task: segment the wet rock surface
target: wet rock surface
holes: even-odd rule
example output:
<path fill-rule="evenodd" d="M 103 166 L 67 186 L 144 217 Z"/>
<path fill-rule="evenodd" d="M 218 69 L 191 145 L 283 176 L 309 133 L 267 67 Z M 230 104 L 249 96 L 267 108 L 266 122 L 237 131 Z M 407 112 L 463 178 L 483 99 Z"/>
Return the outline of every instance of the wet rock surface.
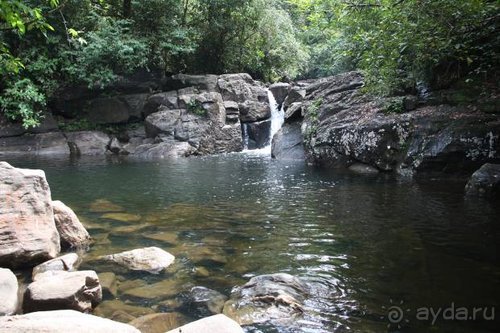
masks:
<path fill-rule="evenodd" d="M 81 261 L 77 253 L 70 253 L 40 264 L 33 268 L 32 275 L 33 280 L 35 280 L 37 275 L 43 273 L 50 271 L 74 271 L 77 269 L 80 262 Z"/>
<path fill-rule="evenodd" d="M 224 306 L 223 313 L 237 322 L 242 325 L 248 325 L 270 321 L 285 322 L 292 320 L 296 317 L 302 315 L 304 311 L 304 301 L 309 293 L 307 284 L 300 279 L 291 275 L 282 273 L 265 275 L 255 277 L 242 286 L 234 288 L 229 299 Z"/>

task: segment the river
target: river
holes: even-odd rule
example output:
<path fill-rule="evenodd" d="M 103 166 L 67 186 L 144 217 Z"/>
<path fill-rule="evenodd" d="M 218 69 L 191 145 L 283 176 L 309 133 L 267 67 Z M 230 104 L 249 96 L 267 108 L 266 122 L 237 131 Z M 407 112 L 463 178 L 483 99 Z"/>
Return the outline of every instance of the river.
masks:
<path fill-rule="evenodd" d="M 176 264 L 160 275 L 134 273 L 118 275 L 122 283 L 150 284 L 170 280 L 162 297 L 131 297 L 119 291 L 118 298 L 129 304 L 152 308 L 156 311 L 174 311 L 177 296 L 193 286 L 206 286 L 229 296 L 232 288 L 259 274 L 286 272 L 315 282 L 321 292 L 306 304 L 307 314 L 294 325 L 246 327 L 250 332 L 498 332 L 498 319 L 479 318 L 463 320 L 441 316 L 424 320 L 421 309 L 442 309 L 463 307 L 470 311 L 475 307 L 489 308 L 498 307 L 500 298 L 500 208 L 498 204 L 476 199 L 464 199 L 462 181 L 428 179 L 416 182 L 386 174 L 362 176 L 347 172 L 314 168 L 299 162 L 282 162 L 270 159 L 267 155 L 247 153 L 159 161 L 107 158 L 58 159 L 28 158 L 6 159 L 15 166 L 45 169 L 54 200 L 61 200 L 71 207 L 88 227 L 95 241 L 81 266 L 101 272 L 108 270 L 93 261 L 97 256 L 145 246 L 158 246 L 176 255 Z M 94 208 L 105 200 L 121 207 L 122 215 L 117 219 Z M 395 307 L 403 309 L 404 318 L 391 322 L 387 315 Z M 185 307 L 184 313 L 193 316 Z"/>

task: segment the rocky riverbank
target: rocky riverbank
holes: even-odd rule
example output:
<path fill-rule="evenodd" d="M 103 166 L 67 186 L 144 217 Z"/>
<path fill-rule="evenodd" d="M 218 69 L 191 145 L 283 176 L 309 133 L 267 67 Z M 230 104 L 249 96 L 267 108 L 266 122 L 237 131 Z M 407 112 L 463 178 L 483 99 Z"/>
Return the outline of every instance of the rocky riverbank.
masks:
<path fill-rule="evenodd" d="M 452 90 L 429 93 L 425 96 L 407 95 L 389 98 L 373 98 L 361 91 L 364 85 L 362 74 L 352 72 L 323 79 L 300 82 L 288 86 L 284 85 L 276 86 L 284 106 L 286 115 L 285 126 L 273 139 L 273 156 L 280 159 L 300 159 L 304 154 L 310 163 L 330 167 L 350 168 L 374 172 L 393 172 L 412 175 L 432 173 L 469 175 L 485 163 L 498 163 L 500 159 L 500 121 L 498 100 L 494 94 L 464 98 L 459 91 Z"/>
<path fill-rule="evenodd" d="M 243 147 L 241 128 L 243 124 L 253 130 L 249 132 L 249 141 L 253 148 L 260 148 L 270 141 L 269 134 L 271 110 L 265 85 L 252 79 L 249 74 L 238 74 L 193 76 L 179 74 L 163 80 L 132 82 L 124 87 L 118 84 L 107 91 L 98 93 L 76 88 L 60 93 L 52 103 L 51 113 L 45 113 L 41 126 L 31 130 L 27 130 L 0 117 L 0 155 L 16 155 L 73 156 L 111 154 L 155 158 L 201 155 L 241 151 Z M 87 127 L 103 130 L 83 130 Z"/>

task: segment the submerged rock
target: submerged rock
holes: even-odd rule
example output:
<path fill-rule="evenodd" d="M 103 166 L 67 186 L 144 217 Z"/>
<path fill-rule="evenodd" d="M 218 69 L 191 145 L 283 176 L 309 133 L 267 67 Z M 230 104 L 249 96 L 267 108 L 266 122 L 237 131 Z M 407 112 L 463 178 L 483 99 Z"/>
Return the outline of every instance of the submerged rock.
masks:
<path fill-rule="evenodd" d="M 82 313 L 70 310 L 60 310 L 58 311 L 44 311 L 9 317 L 0 317 L 0 333 L 16 332 L 19 333 L 44 333 L 48 332 L 55 333 L 66 333 L 69 331 L 73 333 L 86 333 L 90 332 L 97 333 L 142 333 L 132 326 L 97 317 L 92 315 Z"/>
<path fill-rule="evenodd" d="M 178 280 L 172 279 L 167 279 L 153 284 L 149 284 L 135 288 L 129 289 L 123 292 L 123 296 L 135 299 L 135 298 L 144 300 L 163 299 L 177 295 L 180 291 L 181 285 Z"/>
<path fill-rule="evenodd" d="M 70 253 L 60 257 L 50 260 L 39 265 L 33 268 L 32 275 L 33 280 L 36 280 L 36 276 L 39 274 L 44 273 L 48 271 L 75 271 L 80 261 L 78 254 L 74 253 Z"/>
<path fill-rule="evenodd" d="M 214 290 L 205 287 L 199 286 L 191 288 L 191 290 L 180 297 L 184 300 L 183 301 L 182 309 L 191 315 L 195 315 L 198 317 L 204 317 L 208 316 L 222 313 L 224 305 L 228 298 L 224 295 Z"/>
<path fill-rule="evenodd" d="M 500 164 L 494 164 L 486 163 L 478 170 L 472 175 L 466 186 L 465 190 L 467 195 L 472 196 L 478 196 L 491 198 L 496 197 L 500 197 Z"/>
<path fill-rule="evenodd" d="M 133 320 L 128 324 L 135 327 L 141 331 L 141 333 L 163 333 L 185 324 L 188 321 L 185 317 L 178 313 L 156 313 L 143 316 Z"/>
<path fill-rule="evenodd" d="M 106 199 L 98 199 L 96 200 L 90 204 L 89 210 L 92 212 L 97 213 L 119 212 L 125 211 L 124 210 L 124 208 Z"/>
<path fill-rule="evenodd" d="M 53 310 L 70 309 L 85 312 L 90 312 L 102 299 L 102 291 L 97 274 L 93 271 L 80 271 L 76 272 L 54 271 L 50 271 L 36 275 L 36 279 L 33 283 L 29 284 L 24 295 L 23 308 L 25 313 L 29 312 Z"/>
<path fill-rule="evenodd" d="M 242 325 L 247 325 L 272 321 L 285 322 L 293 320 L 297 316 L 302 315 L 305 298 L 308 294 L 308 286 L 300 279 L 291 275 L 282 273 L 277 274 L 257 276 L 253 278 L 243 286 L 234 288 L 232 292 L 229 300 L 224 307 L 223 313 L 237 322 Z"/>
<path fill-rule="evenodd" d="M 124 213 L 108 213 L 103 215 L 102 214 L 101 218 L 115 220 L 115 221 L 126 222 L 137 222 L 141 220 L 141 216 L 136 214 Z"/>
<path fill-rule="evenodd" d="M 201 333 L 199 332 L 208 333 L 244 333 L 243 329 L 235 322 L 229 318 L 224 315 L 221 314 L 205 318 L 204 318 L 167 332 L 165 333 Z"/>
<path fill-rule="evenodd" d="M 95 309 L 93 313 L 98 316 L 120 321 L 124 322 L 128 322 L 138 317 L 155 313 L 151 308 L 138 306 L 127 304 L 119 300 L 112 300 L 110 301 L 105 301 L 100 304 Z"/>
<path fill-rule="evenodd" d="M 0 162 L 0 210 L 0 266 L 7 267 L 14 267 L 34 265 L 57 256 L 60 250 L 60 242 L 54 219 L 50 189 L 45 177 L 45 173 L 41 170 L 17 169 L 5 162 Z"/>
<path fill-rule="evenodd" d="M 83 248 L 88 246 L 91 241 L 91 237 L 74 212 L 70 208 L 60 201 L 53 201 L 52 204 L 55 224 L 60 236 L 61 244 L 62 248 Z"/>
<path fill-rule="evenodd" d="M 148 248 L 137 249 L 116 254 L 108 255 L 101 257 L 102 259 L 114 262 L 131 270 L 144 271 L 152 273 L 158 273 L 174 263 L 175 257 L 169 253 L 157 247 L 150 247 Z"/>
<path fill-rule="evenodd" d="M 17 308 L 18 302 L 18 282 L 16 276 L 8 269 L 0 268 L 0 316 L 11 315 L 15 313 Z"/>
<path fill-rule="evenodd" d="M 118 286 L 116 276 L 113 272 L 106 272 L 104 273 L 99 273 L 98 276 L 101 286 L 104 298 L 108 297 L 109 298 L 113 298 L 117 296 L 118 292 Z"/>

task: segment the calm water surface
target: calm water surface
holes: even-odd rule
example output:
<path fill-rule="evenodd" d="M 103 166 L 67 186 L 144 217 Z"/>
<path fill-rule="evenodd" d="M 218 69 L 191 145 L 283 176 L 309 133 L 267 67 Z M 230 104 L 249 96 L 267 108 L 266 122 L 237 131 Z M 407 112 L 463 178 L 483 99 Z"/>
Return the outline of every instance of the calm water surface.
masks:
<path fill-rule="evenodd" d="M 40 159 L 6 159 L 15 166 L 45 169 L 54 200 L 60 199 L 75 210 L 94 238 L 95 243 L 86 255 L 82 268 L 91 268 L 101 273 L 110 268 L 95 262 L 97 256 L 145 246 L 159 246 L 177 256 L 176 264 L 160 275 L 118 272 L 121 282 L 118 298 L 129 305 L 150 308 L 157 312 L 175 311 L 181 293 L 195 286 L 206 286 L 229 296 L 232 286 L 243 284 L 255 275 L 284 272 L 304 277 L 314 285 L 313 296 L 306 303 L 307 314 L 293 325 L 246 327 L 247 332 L 500 332 L 500 204 L 463 198 L 463 181 L 440 181 L 431 179 L 417 183 L 387 175 L 363 176 L 342 172 L 321 170 L 293 162 L 278 162 L 261 155 L 231 154 L 221 156 L 164 161 L 142 161 L 111 159 L 48 160 Z M 497 320 L 485 320 L 481 314 L 474 320 L 454 320 L 440 316 L 434 321 L 417 319 L 416 315 L 420 308 L 446 309 L 461 308 L 488 307 L 487 317 L 495 306 Z M 122 208 L 118 217 L 96 209 L 104 199 Z M 155 284 L 156 292 L 139 295 L 127 294 L 127 288 Z M 391 323 L 387 317 L 391 306 L 399 306 L 405 313 L 400 323 Z M 186 315 L 197 318 L 189 309 L 182 308 Z M 100 315 L 112 316 L 104 309 Z"/>

